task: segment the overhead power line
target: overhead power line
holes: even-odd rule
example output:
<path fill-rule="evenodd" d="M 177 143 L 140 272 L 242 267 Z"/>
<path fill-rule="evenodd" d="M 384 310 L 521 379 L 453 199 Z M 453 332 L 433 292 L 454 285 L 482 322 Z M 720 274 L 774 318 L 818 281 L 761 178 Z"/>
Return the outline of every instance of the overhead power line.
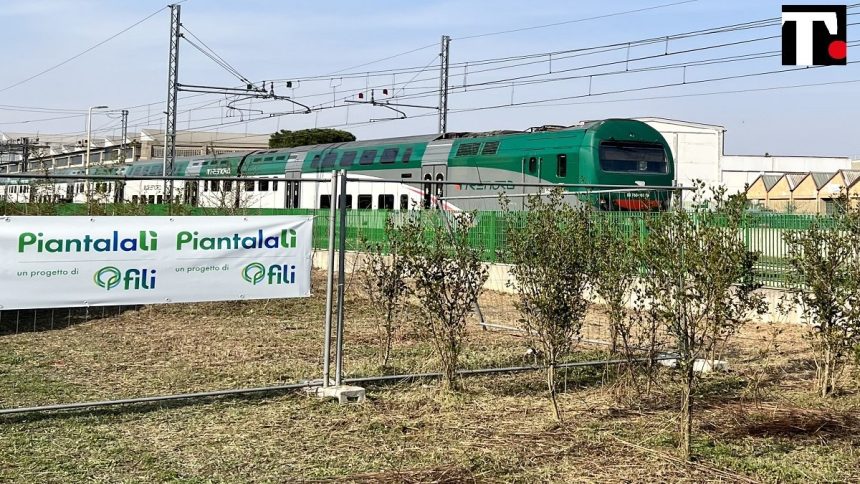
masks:
<path fill-rule="evenodd" d="M 82 51 L 64 60 L 41 71 L 28 77 L 0 89 L 0 93 L 7 91 L 15 87 L 19 86 L 48 73 L 73 61 L 103 45 L 118 37 L 150 19 L 168 7 L 162 7 L 120 31 Z"/>
<path fill-rule="evenodd" d="M 493 32 L 457 37 L 453 37 L 452 40 L 462 40 L 486 37 L 506 34 L 553 27 L 596 20 L 642 12 L 697 2 L 700 0 L 683 0 L 674 2 L 635 9 L 623 11 L 564 21 L 541 25 L 525 27 Z"/>

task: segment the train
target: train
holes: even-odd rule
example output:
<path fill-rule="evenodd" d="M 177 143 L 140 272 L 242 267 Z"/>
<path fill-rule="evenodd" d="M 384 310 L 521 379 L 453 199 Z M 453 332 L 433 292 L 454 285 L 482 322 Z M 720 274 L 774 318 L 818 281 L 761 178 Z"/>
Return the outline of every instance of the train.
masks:
<path fill-rule="evenodd" d="M 372 210 L 402 210 L 418 207 L 439 207 L 450 210 L 492 210 L 500 208 L 499 192 L 523 201 L 526 196 L 546 188 L 528 184 L 561 184 L 582 186 L 566 188 L 575 198 L 607 211 L 657 211 L 667 209 L 676 169 L 671 151 L 661 133 L 645 123 L 630 119 L 607 119 L 570 126 L 544 126 L 523 131 L 464 132 L 336 143 L 179 158 L 174 162 L 174 175 L 195 179 L 174 181 L 174 200 L 194 206 L 219 207 L 330 209 L 331 205 L 331 171 L 346 170 L 351 180 L 347 187 L 346 208 Z M 56 175 L 126 176 L 136 178 L 125 180 L 97 180 L 0 178 L 0 199 L 10 202 L 84 203 L 89 198 L 106 203 L 160 204 L 165 202 L 164 166 L 161 160 L 141 160 L 130 163 L 51 170 Z M 223 180 L 232 176 L 243 180 Z"/>

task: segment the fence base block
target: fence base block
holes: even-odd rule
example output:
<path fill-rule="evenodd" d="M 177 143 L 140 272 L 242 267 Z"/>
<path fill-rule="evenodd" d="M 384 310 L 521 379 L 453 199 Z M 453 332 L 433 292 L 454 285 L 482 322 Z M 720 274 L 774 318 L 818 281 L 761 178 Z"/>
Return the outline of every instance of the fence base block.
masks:
<path fill-rule="evenodd" d="M 364 388 L 355 386 L 341 385 L 342 386 L 319 387 L 314 390 L 317 397 L 325 399 L 336 399 L 341 404 L 363 403 L 366 397 Z"/>

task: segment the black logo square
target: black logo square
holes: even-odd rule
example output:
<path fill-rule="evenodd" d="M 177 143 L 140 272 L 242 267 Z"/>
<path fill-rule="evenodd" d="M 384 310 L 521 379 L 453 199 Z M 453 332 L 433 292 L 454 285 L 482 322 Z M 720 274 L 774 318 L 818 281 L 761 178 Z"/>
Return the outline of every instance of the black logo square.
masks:
<path fill-rule="evenodd" d="M 782 5 L 782 65 L 847 65 L 847 48 L 846 5 Z"/>

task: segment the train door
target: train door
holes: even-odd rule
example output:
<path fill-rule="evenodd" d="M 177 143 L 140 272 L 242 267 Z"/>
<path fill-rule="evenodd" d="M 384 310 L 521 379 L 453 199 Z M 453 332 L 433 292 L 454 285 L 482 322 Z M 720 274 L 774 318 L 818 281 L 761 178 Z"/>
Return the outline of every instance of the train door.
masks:
<path fill-rule="evenodd" d="M 522 157 L 521 162 L 521 183 L 528 184 L 541 183 L 542 179 L 541 175 L 543 160 L 537 153 L 529 153 Z M 521 196 L 520 206 L 524 209 L 525 207 L 527 195 L 537 193 L 542 189 L 539 187 L 534 187 L 522 186 L 518 191 Z"/>
<path fill-rule="evenodd" d="M 302 161 L 305 156 L 305 152 L 299 153 L 295 152 L 289 154 L 286 161 L 285 166 L 284 199 L 283 208 L 301 208 L 302 182 L 301 184 L 302 172 Z M 313 204 L 308 207 L 313 208 Z"/>
<path fill-rule="evenodd" d="M 194 206 L 201 205 L 200 201 L 200 184 L 209 182 L 207 180 L 186 181 L 185 199 L 185 203 L 189 203 Z M 186 176 L 199 178 L 201 174 L 202 169 L 205 158 L 200 158 L 202 159 L 191 160 L 186 168 L 185 173 Z"/>
<path fill-rule="evenodd" d="M 448 194 L 447 185 L 433 182 L 443 182 L 447 181 L 447 164 L 422 165 L 422 205 L 424 208 L 437 207 L 445 207 L 443 198 Z"/>
<path fill-rule="evenodd" d="M 422 182 L 421 189 L 422 193 L 421 206 L 428 209 L 432 206 L 444 206 L 439 198 L 445 196 L 448 192 L 446 185 L 431 182 L 438 182 L 447 181 L 448 178 L 447 167 L 453 145 L 453 141 L 448 139 L 441 139 L 429 143 L 422 158 L 421 177 Z"/>

